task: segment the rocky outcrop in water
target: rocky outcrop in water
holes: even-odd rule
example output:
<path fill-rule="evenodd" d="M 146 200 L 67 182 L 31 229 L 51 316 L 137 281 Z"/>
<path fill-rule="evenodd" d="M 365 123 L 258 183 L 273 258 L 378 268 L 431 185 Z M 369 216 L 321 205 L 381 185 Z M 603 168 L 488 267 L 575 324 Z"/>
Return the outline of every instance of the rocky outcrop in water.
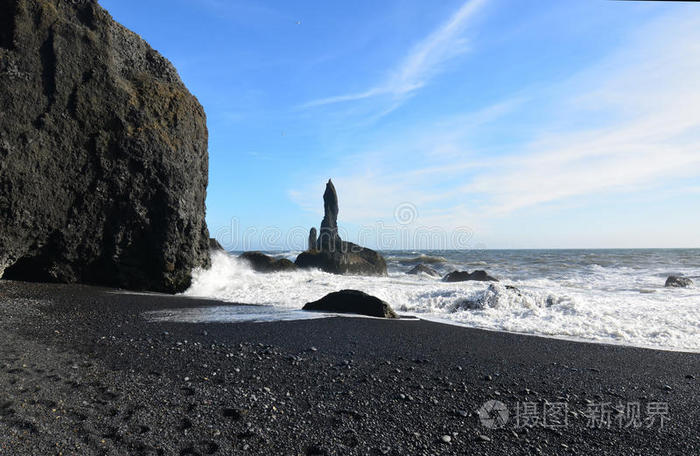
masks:
<path fill-rule="evenodd" d="M 324 217 L 321 223 L 317 247 L 320 250 L 329 250 L 335 248 L 337 244 L 341 242 L 338 232 L 337 219 L 339 211 L 337 192 L 331 180 L 329 179 L 323 196 L 324 204 Z"/>
<path fill-rule="evenodd" d="M 276 259 L 260 252 L 245 252 L 238 257 L 247 261 L 255 271 L 266 273 L 297 270 L 297 266 L 292 262 L 286 258 Z"/>
<path fill-rule="evenodd" d="M 328 180 L 324 194 L 324 216 L 318 238 L 315 247 L 301 253 L 295 261 L 296 265 L 302 268 L 317 268 L 330 273 L 340 274 L 387 275 L 386 260 L 376 251 L 342 240 L 338 233 L 337 217 L 339 212 L 338 199 L 335 188 L 331 180 Z M 309 241 L 316 232 L 313 228 L 310 234 Z"/>
<path fill-rule="evenodd" d="M 442 282 L 452 282 L 475 281 L 491 281 L 498 282 L 498 279 L 491 276 L 485 271 L 481 270 L 476 270 L 471 273 L 467 271 L 454 271 L 449 273 L 443 277 Z"/>
<path fill-rule="evenodd" d="M 307 249 L 310 250 L 316 250 L 317 248 L 317 244 L 318 240 L 317 231 L 315 227 L 311 227 L 308 240 L 308 245 Z"/>
<path fill-rule="evenodd" d="M 457 300 L 452 307 L 452 311 L 461 310 L 481 310 L 487 308 L 494 308 L 499 306 L 499 302 L 503 299 L 507 301 L 516 298 L 520 300 L 527 299 L 523 293 L 517 288 L 511 285 L 489 284 L 487 288 L 477 293 L 471 297 Z M 545 305 L 550 306 L 554 304 L 554 297 L 548 296 Z"/>
<path fill-rule="evenodd" d="M 357 290 L 342 290 L 327 295 L 319 300 L 305 304 L 302 310 L 331 312 L 340 313 L 350 313 L 385 318 L 399 318 L 391 306 L 384 301 L 378 298 Z"/>
<path fill-rule="evenodd" d="M 446 258 L 440 256 L 436 256 L 424 255 L 420 255 L 415 257 L 409 258 L 403 258 L 398 260 L 400 264 L 406 265 L 417 264 L 438 264 L 447 262 Z"/>
<path fill-rule="evenodd" d="M 172 65 L 140 37 L 114 21 L 96 1 L 0 0 L 0 227 L 0 277 L 32 281 L 81 282 L 168 292 L 182 291 L 190 285 L 192 268 L 209 265 L 209 238 L 205 220 L 205 200 L 208 175 L 207 133 L 205 111 L 183 84 Z"/>
<path fill-rule="evenodd" d="M 406 273 L 412 275 L 425 274 L 434 277 L 438 277 L 441 275 L 437 271 L 430 267 L 423 264 L 418 264 Z"/>
<path fill-rule="evenodd" d="M 676 276 L 669 276 L 665 283 L 665 287 L 680 288 L 689 288 L 694 285 L 693 281 L 689 278 Z"/>

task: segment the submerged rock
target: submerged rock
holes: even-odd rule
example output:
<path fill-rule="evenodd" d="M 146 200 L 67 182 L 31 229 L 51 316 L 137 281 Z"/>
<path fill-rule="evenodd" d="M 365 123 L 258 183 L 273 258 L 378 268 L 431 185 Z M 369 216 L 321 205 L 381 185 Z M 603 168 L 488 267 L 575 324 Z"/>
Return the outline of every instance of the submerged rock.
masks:
<path fill-rule="evenodd" d="M 505 285 L 506 290 L 510 291 L 516 294 L 517 296 L 522 297 L 523 295 L 520 289 L 514 286 L 510 285 Z"/>
<path fill-rule="evenodd" d="M 423 264 L 418 264 L 405 274 L 417 275 L 418 274 L 424 274 L 435 277 L 441 276 L 440 275 L 437 271 L 430 267 Z"/>
<path fill-rule="evenodd" d="M 287 259 L 276 259 L 264 254 L 260 252 L 246 252 L 238 256 L 241 258 L 249 262 L 254 271 L 267 273 L 272 272 L 288 271 L 297 269 L 297 267 L 294 263 Z"/>
<path fill-rule="evenodd" d="M 207 131 L 204 109 L 182 83 L 174 66 L 138 36 L 114 21 L 96 0 L 67 1 L 1 0 L 0 5 L 0 227 L 0 276 L 27 281 L 80 282 L 167 292 L 181 292 L 190 285 L 192 268 L 210 265 L 208 232 L 205 221 L 205 199 L 208 176 Z"/>
<path fill-rule="evenodd" d="M 468 271 L 454 271 L 449 273 L 443 277 L 442 282 L 451 282 L 474 281 L 497 281 L 499 280 L 487 274 L 487 272 L 482 270 L 476 270 L 470 274 Z"/>
<path fill-rule="evenodd" d="M 693 281 L 689 278 L 676 276 L 669 276 L 665 283 L 665 287 L 684 288 L 688 288 L 694 285 Z"/>
<path fill-rule="evenodd" d="M 338 234 L 337 217 L 339 211 L 337 194 L 333 183 L 329 179 L 324 194 L 324 216 L 321 226 L 321 230 L 315 245 L 315 249 L 310 246 L 309 250 L 300 254 L 294 263 L 301 268 L 317 268 L 327 272 L 336 274 L 387 275 L 386 260 L 376 251 L 348 242 L 342 241 Z M 312 229 L 309 238 L 310 244 L 316 230 Z"/>
<path fill-rule="evenodd" d="M 378 298 L 357 290 L 342 290 L 327 295 L 319 300 L 305 304 L 302 310 L 331 312 L 342 313 L 350 313 L 377 317 L 386 318 L 399 318 L 389 304 Z"/>
<path fill-rule="evenodd" d="M 418 263 L 431 264 L 446 263 L 447 259 L 440 256 L 421 255 L 416 257 L 399 259 L 399 263 L 405 265 L 417 264 Z"/>
<path fill-rule="evenodd" d="M 453 311 L 462 310 L 481 310 L 487 308 L 497 308 L 502 300 L 507 301 L 514 298 L 520 300 L 527 299 L 519 289 L 511 285 L 489 284 L 486 289 L 477 293 L 473 296 L 469 298 L 460 299 L 455 302 L 452 308 Z M 552 305 L 548 300 L 555 299 L 551 296 L 547 298 L 547 306 Z"/>

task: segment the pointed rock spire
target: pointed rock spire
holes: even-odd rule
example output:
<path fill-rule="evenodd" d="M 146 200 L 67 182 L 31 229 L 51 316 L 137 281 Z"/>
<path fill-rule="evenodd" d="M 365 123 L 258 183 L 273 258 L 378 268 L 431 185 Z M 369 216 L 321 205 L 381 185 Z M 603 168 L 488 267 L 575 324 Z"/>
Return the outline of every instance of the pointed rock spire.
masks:
<path fill-rule="evenodd" d="M 339 210 L 337 194 L 334 185 L 329 178 L 323 197 L 324 201 L 324 217 L 322 221 L 319 235 L 318 244 L 320 250 L 332 250 L 341 239 L 338 235 L 337 218 Z"/>
<path fill-rule="evenodd" d="M 386 261 L 379 253 L 367 248 L 342 240 L 338 234 L 337 216 L 339 211 L 338 200 L 336 190 L 331 180 L 329 180 L 323 196 L 324 202 L 324 217 L 322 222 L 318 239 L 316 241 L 316 232 L 313 228 L 309 234 L 309 249 L 299 254 L 295 261 L 296 265 L 301 268 L 315 268 L 328 272 L 338 274 L 387 275 Z"/>

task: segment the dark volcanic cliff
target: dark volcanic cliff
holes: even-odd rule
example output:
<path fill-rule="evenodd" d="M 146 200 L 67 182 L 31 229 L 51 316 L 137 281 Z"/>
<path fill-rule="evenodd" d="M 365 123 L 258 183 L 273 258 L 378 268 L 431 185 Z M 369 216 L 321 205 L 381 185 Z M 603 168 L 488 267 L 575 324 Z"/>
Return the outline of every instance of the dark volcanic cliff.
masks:
<path fill-rule="evenodd" d="M 192 268 L 209 264 L 208 232 L 205 222 L 205 200 L 208 175 L 207 134 L 205 111 L 183 84 L 173 66 L 141 38 L 119 24 L 93 0 L 0 0 L 0 276 L 24 280 L 94 283 L 128 288 L 176 292 L 189 286 Z"/>

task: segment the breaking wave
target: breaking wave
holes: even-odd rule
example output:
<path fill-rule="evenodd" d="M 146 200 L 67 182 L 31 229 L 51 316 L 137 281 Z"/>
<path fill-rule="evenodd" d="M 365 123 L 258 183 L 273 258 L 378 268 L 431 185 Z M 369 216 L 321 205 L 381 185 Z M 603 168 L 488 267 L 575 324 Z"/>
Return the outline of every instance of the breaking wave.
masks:
<path fill-rule="evenodd" d="M 680 261 L 671 254 L 665 261 L 659 261 L 659 252 L 654 253 L 654 261 L 646 261 L 644 252 L 634 251 L 624 252 L 551 252 L 498 251 L 494 253 L 455 252 L 410 254 L 388 252 L 389 276 L 383 277 L 338 276 L 315 270 L 304 270 L 266 274 L 254 272 L 246 263 L 229 254 L 214 253 L 212 269 L 195 271 L 192 286 L 184 295 L 214 298 L 232 303 L 261 304 L 275 307 L 286 312 L 299 310 L 307 302 L 316 300 L 331 292 L 349 288 L 365 291 L 389 302 L 399 313 L 479 328 L 660 348 L 700 351 L 700 289 L 665 289 L 663 283 L 668 274 L 698 276 L 700 255 L 687 255 L 688 261 Z M 443 274 L 452 268 L 469 269 L 484 268 L 501 279 L 498 283 L 471 282 L 445 283 L 438 277 L 404 274 L 417 263 L 431 264 Z M 293 259 L 294 251 L 277 255 Z"/>

